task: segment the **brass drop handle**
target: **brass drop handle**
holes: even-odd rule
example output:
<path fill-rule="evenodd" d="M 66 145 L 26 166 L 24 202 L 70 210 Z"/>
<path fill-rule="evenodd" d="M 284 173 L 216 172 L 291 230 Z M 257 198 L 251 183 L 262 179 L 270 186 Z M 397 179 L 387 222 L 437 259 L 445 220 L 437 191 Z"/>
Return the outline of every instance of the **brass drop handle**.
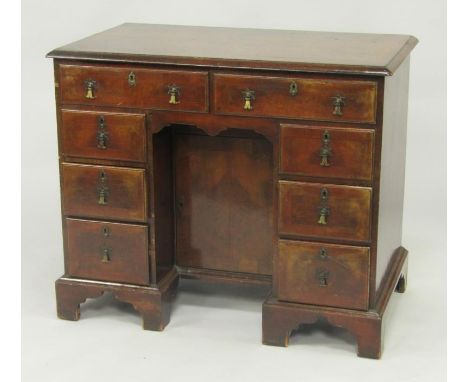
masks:
<path fill-rule="evenodd" d="M 328 206 L 328 191 L 326 188 L 322 188 L 320 192 L 321 200 L 319 208 L 318 207 L 319 213 L 319 218 L 317 222 L 318 224 L 323 225 L 327 225 L 328 223 L 328 217 L 330 213 L 330 209 Z"/>
<path fill-rule="evenodd" d="M 110 254 L 111 256 L 111 250 L 112 249 L 105 247 L 101 249 L 101 262 L 106 263 L 111 261 Z"/>
<path fill-rule="evenodd" d="M 329 208 L 327 207 L 323 207 L 321 208 L 320 209 L 320 213 L 319 217 L 318 224 L 325 225 L 327 225 L 327 220 L 329 213 Z"/>
<path fill-rule="evenodd" d="M 107 185 L 107 176 L 104 171 L 102 171 L 99 176 L 100 185 L 98 187 L 98 204 L 101 205 L 107 205 L 108 203 L 109 189 Z"/>
<path fill-rule="evenodd" d="M 89 79 L 85 81 L 85 98 L 90 99 L 95 99 L 96 97 L 96 85 L 97 85 L 96 81 L 92 79 Z"/>
<path fill-rule="evenodd" d="M 108 142 L 109 136 L 107 131 L 106 130 L 106 125 L 104 116 L 100 116 L 98 120 L 97 142 L 97 147 L 100 149 L 107 149 Z"/>
<path fill-rule="evenodd" d="M 174 84 L 167 86 L 169 96 L 170 96 L 169 100 L 169 104 L 179 104 L 180 91 L 180 87 Z"/>
<path fill-rule="evenodd" d="M 320 166 L 326 167 L 330 166 L 329 159 L 331 155 L 331 148 L 329 147 L 331 138 L 329 133 L 326 129 L 322 137 L 322 146 L 320 150 L 320 158 L 321 158 L 320 162 Z"/>
<path fill-rule="evenodd" d="M 244 100 L 244 109 L 247 110 L 252 110 L 253 108 L 252 101 L 255 100 L 255 91 L 253 90 L 247 89 L 241 92 Z"/>
<path fill-rule="evenodd" d="M 108 202 L 108 194 L 105 188 L 103 187 L 101 187 L 99 191 L 99 195 L 98 204 L 101 205 L 106 205 Z"/>
<path fill-rule="evenodd" d="M 340 116 L 344 115 L 343 114 L 342 108 L 345 106 L 345 102 L 346 98 L 340 95 L 335 96 L 330 98 L 333 100 L 333 115 Z"/>
<path fill-rule="evenodd" d="M 329 285 L 329 281 L 330 273 L 327 269 L 322 268 L 318 268 L 315 275 L 319 283 L 320 288 L 321 287 L 325 287 Z"/>

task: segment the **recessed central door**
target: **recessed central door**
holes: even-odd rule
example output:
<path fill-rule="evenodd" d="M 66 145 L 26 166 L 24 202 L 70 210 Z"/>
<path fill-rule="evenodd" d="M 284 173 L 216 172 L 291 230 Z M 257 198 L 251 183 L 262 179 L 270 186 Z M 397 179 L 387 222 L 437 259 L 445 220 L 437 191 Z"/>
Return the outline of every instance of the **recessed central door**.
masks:
<path fill-rule="evenodd" d="M 205 135 L 176 133 L 174 142 L 175 148 L 176 230 L 176 262 L 178 266 L 268 275 L 272 274 L 273 240 L 274 236 L 273 221 L 273 161 L 271 144 L 260 136 L 252 134 L 243 134 L 239 133 L 213 137 Z"/>

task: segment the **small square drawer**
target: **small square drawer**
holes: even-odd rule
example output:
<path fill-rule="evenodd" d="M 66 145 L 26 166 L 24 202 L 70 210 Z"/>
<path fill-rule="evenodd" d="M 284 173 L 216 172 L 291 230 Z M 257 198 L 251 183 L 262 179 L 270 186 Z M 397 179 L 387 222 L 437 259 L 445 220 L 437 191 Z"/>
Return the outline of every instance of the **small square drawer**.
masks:
<path fill-rule="evenodd" d="M 73 219 L 67 218 L 65 222 L 66 236 L 66 247 L 68 262 L 68 272 L 69 276 L 117 282 L 121 282 L 144 285 L 149 283 L 148 250 L 148 234 L 146 226 L 139 225 L 103 222 Z"/>
<path fill-rule="evenodd" d="M 220 114 L 228 114 L 315 120 L 324 121 L 355 122 L 372 124 L 376 122 L 377 88 L 376 82 L 363 80 L 342 80 L 295 77 L 280 77 L 222 74 L 214 74 L 214 112 Z"/>
<path fill-rule="evenodd" d="M 68 156 L 86 158 L 105 159 L 138 162 L 146 162 L 146 144 L 145 115 L 132 113 L 118 113 L 71 110 L 62 110 L 61 121 L 62 154 Z"/>
<path fill-rule="evenodd" d="M 284 174 L 358 180 L 371 181 L 372 177 L 373 154 L 374 148 L 374 131 L 369 129 L 344 128 L 292 125 L 281 125 L 280 148 L 281 152 L 280 159 L 280 173 Z"/>
<path fill-rule="evenodd" d="M 62 163 L 61 168 L 62 180 L 62 193 L 63 213 L 68 216 L 101 218 L 115 220 L 146 222 L 146 190 L 145 169 L 139 169 L 119 167 L 86 165 L 66 163 Z"/>
<path fill-rule="evenodd" d="M 372 195 L 372 188 L 362 187 L 283 181 L 279 181 L 279 198 L 280 202 L 279 213 L 279 233 L 285 235 L 292 235 L 315 238 L 323 238 L 365 242 L 370 242 L 371 205 Z"/>
<path fill-rule="evenodd" d="M 307 242 L 280 240 L 278 262 L 278 298 L 284 301 L 363 310 L 367 310 L 369 297 L 369 278 L 370 252 L 368 247 L 360 247 Z"/>
<path fill-rule="evenodd" d="M 143 108 L 166 110 L 178 110 L 204 112 L 208 111 L 208 73 L 199 71 L 167 70 L 138 67 L 73 65 L 61 64 L 60 72 L 61 99 L 62 103 Z"/>

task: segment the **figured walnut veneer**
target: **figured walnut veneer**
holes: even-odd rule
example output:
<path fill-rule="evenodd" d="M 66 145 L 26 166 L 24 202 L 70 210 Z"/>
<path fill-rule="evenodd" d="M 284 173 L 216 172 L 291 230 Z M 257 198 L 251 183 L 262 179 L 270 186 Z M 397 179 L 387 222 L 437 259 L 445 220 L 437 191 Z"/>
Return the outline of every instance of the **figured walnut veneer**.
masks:
<path fill-rule="evenodd" d="M 409 60 L 409 53 L 418 41 L 412 36 L 358 34 L 125 24 L 52 51 L 48 56 L 54 58 L 62 201 L 65 274 L 56 281 L 57 311 L 61 319 L 78 320 L 81 304 L 106 292 L 131 305 L 142 315 L 144 329 L 161 330 L 169 323 L 171 301 L 180 277 L 216 282 L 270 285 L 271 291 L 263 306 L 263 344 L 287 346 L 291 333 L 301 325 L 323 319 L 354 334 L 360 356 L 378 358 L 381 354 L 383 317 L 392 293 L 406 289 L 407 251 L 401 246 Z"/>

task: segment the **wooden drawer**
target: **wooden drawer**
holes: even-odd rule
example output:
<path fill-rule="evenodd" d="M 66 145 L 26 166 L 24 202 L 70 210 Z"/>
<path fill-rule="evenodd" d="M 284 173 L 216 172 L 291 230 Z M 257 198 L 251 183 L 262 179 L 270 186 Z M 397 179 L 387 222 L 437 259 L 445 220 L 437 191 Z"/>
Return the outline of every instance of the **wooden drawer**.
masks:
<path fill-rule="evenodd" d="M 332 178 L 371 181 L 372 173 L 374 142 L 374 131 L 366 129 L 303 126 L 297 125 L 282 125 L 280 143 L 281 150 L 280 161 L 280 174 L 302 175 L 316 177 L 327 177 Z"/>
<path fill-rule="evenodd" d="M 109 281 L 137 284 L 149 284 L 148 252 L 148 234 L 146 226 L 127 224 L 91 221 L 74 219 L 66 219 L 66 240 L 68 260 L 68 272 L 70 276 Z"/>
<path fill-rule="evenodd" d="M 214 113 L 270 117 L 274 117 L 331 121 L 370 123 L 376 123 L 377 85 L 374 81 L 317 79 L 294 77 L 279 77 L 221 74 L 214 74 Z M 251 98 L 251 110 L 246 110 L 245 93 L 248 89 L 254 92 L 254 99 Z"/>
<path fill-rule="evenodd" d="M 369 276 L 370 254 L 369 248 L 306 242 L 280 240 L 278 262 L 278 299 L 286 301 L 355 309 L 367 310 L 369 297 Z"/>
<path fill-rule="evenodd" d="M 62 149 L 62 154 L 67 156 L 78 157 L 142 162 L 146 162 L 146 147 L 145 114 L 97 112 L 91 111 L 62 110 L 61 127 Z"/>
<path fill-rule="evenodd" d="M 371 206 L 372 194 L 371 188 L 350 186 L 296 182 L 279 181 L 279 197 L 280 201 L 279 214 L 279 233 L 285 235 L 295 235 L 300 236 L 366 242 L 370 241 Z M 321 217 L 322 213 L 326 218 Z"/>
<path fill-rule="evenodd" d="M 146 222 L 146 200 L 145 169 L 139 169 L 105 166 L 86 165 L 63 163 L 61 168 L 62 174 L 62 191 L 63 213 L 70 216 L 77 216 L 129 221 Z"/>
<path fill-rule="evenodd" d="M 101 66 L 75 65 L 65 65 L 61 64 L 60 72 L 61 99 L 63 103 L 143 108 L 149 108 L 165 110 L 178 110 L 206 112 L 208 104 L 208 72 L 151 69 L 138 67 Z M 169 103 L 171 97 L 169 93 L 172 84 L 176 87 L 175 103 Z"/>

